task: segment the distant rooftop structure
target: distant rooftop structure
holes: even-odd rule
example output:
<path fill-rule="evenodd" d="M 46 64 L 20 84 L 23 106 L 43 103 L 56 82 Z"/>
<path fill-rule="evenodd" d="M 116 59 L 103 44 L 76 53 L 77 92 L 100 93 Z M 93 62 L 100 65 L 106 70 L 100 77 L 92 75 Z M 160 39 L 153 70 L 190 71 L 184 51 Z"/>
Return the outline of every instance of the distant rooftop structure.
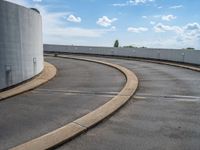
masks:
<path fill-rule="evenodd" d="M 29 8 L 35 11 L 40 14 L 40 11 L 38 9 L 34 8 Z"/>

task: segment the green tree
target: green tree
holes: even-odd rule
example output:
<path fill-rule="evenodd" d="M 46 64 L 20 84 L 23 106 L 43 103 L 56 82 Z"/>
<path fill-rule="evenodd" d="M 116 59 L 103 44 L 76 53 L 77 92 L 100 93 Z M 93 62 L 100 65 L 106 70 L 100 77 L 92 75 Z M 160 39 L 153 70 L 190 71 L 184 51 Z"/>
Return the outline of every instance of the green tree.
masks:
<path fill-rule="evenodd" d="M 119 41 L 117 40 L 115 40 L 114 45 L 114 47 L 119 47 Z"/>
<path fill-rule="evenodd" d="M 124 48 L 138 48 L 136 46 L 132 45 L 127 45 L 129 46 L 124 46 Z"/>
<path fill-rule="evenodd" d="M 189 50 L 195 50 L 195 48 L 189 47 L 185 49 Z"/>

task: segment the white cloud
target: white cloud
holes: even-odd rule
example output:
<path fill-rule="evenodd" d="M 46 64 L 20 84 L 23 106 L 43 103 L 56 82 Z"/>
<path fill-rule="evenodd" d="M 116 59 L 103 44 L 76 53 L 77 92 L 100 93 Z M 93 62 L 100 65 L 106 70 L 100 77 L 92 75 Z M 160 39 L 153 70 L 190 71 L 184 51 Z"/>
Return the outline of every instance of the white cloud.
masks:
<path fill-rule="evenodd" d="M 140 4 L 144 4 L 149 2 L 153 2 L 156 0 L 129 0 L 124 3 L 116 3 L 112 4 L 113 6 L 118 7 L 131 6 L 139 5 Z"/>
<path fill-rule="evenodd" d="M 55 29 L 48 32 L 47 34 L 53 36 L 57 36 L 65 38 L 66 37 L 100 37 L 104 34 L 109 31 L 112 31 L 110 30 L 94 29 L 79 28 L 75 27 L 71 27 L 63 28 L 58 27 L 56 28 Z"/>
<path fill-rule="evenodd" d="M 200 24 L 196 23 L 189 23 L 186 25 L 181 27 L 179 26 L 175 26 L 163 25 L 162 23 L 158 23 L 158 24 L 154 26 L 155 33 L 156 32 L 161 32 L 172 31 L 178 34 L 185 34 L 193 36 L 197 35 L 198 37 L 200 34 Z"/>
<path fill-rule="evenodd" d="M 109 32 L 114 32 L 116 29 L 117 28 L 113 26 L 113 27 L 107 29 L 91 28 L 82 28 L 72 27 L 66 26 L 66 22 L 64 18 L 65 17 L 70 15 L 71 14 L 73 13 L 69 12 L 49 12 L 48 10 L 50 6 L 46 6 L 38 4 L 31 5 L 24 0 L 6 0 L 8 1 L 19 4 L 25 6 L 37 8 L 39 10 L 42 17 L 43 27 L 43 35 L 44 43 L 49 43 L 66 44 L 70 42 L 79 44 L 78 43 L 76 40 L 80 41 L 87 38 L 95 39 L 96 38 L 101 37 Z"/>
<path fill-rule="evenodd" d="M 147 19 L 149 17 L 145 16 L 142 16 L 143 19 Z"/>
<path fill-rule="evenodd" d="M 182 42 L 183 44 L 185 43 L 189 43 L 190 45 L 188 46 L 193 47 L 198 47 L 200 46 L 199 42 L 200 44 L 200 24 L 196 23 L 188 23 L 188 24 L 181 28 L 183 28 L 183 33 L 177 36 L 177 40 L 178 42 Z"/>
<path fill-rule="evenodd" d="M 116 28 L 114 27 L 113 27 L 106 29 L 91 28 L 71 27 L 65 25 L 67 25 L 64 18 L 66 16 L 68 16 L 72 13 L 70 12 L 49 12 L 47 8 L 43 6 L 39 5 L 35 5 L 34 7 L 38 9 L 40 12 L 42 16 L 43 20 L 43 31 L 44 43 L 49 43 L 66 44 L 70 41 L 73 43 L 77 43 L 76 40 L 79 39 L 79 41 L 84 39 L 82 38 L 95 38 L 100 37 L 104 35 L 109 32 L 114 32 Z"/>
<path fill-rule="evenodd" d="M 130 32 L 138 33 L 143 32 L 149 31 L 148 30 L 148 28 L 142 27 L 134 28 L 136 27 L 128 27 L 127 31 Z"/>
<path fill-rule="evenodd" d="M 154 21 L 150 21 L 150 24 L 153 25 L 156 23 Z"/>
<path fill-rule="evenodd" d="M 42 0 L 33 0 L 33 2 L 42 2 Z"/>
<path fill-rule="evenodd" d="M 180 27 L 182 26 L 172 26 L 164 25 L 160 23 L 154 26 L 155 33 L 156 32 L 165 32 L 170 31 L 175 33 L 176 34 L 175 38 L 175 42 L 179 43 L 180 44 L 179 47 L 182 46 L 188 46 L 195 47 L 193 46 L 199 47 L 200 39 L 200 24 L 198 23 L 188 23 L 187 25 Z"/>
<path fill-rule="evenodd" d="M 175 5 L 168 8 L 172 9 L 176 9 L 181 8 L 184 6 L 182 5 Z"/>
<path fill-rule="evenodd" d="M 129 0 L 129 3 L 135 5 L 148 3 L 146 2 L 153 2 L 155 0 Z"/>
<path fill-rule="evenodd" d="M 158 24 L 154 26 L 155 33 L 156 32 L 161 32 L 172 31 L 178 33 L 182 33 L 183 31 L 181 27 L 177 26 L 173 26 L 163 25 L 162 23 L 158 23 Z"/>
<path fill-rule="evenodd" d="M 99 18 L 97 22 L 96 23 L 101 26 L 106 27 L 111 26 L 114 21 L 117 21 L 117 18 L 110 19 L 106 16 L 102 16 L 104 17 Z"/>
<path fill-rule="evenodd" d="M 29 5 L 26 0 L 3 0 L 6 1 L 11 2 L 16 4 L 24 6 L 29 7 Z"/>
<path fill-rule="evenodd" d="M 200 31 L 200 25 L 197 23 L 191 23 L 187 24 L 184 28 L 185 30 L 190 31 L 198 31 L 196 32 Z"/>
<path fill-rule="evenodd" d="M 167 15 L 154 15 L 153 18 L 159 19 L 160 18 L 165 21 L 170 21 L 176 19 L 177 17 L 171 14 Z"/>
<path fill-rule="evenodd" d="M 109 29 L 112 31 L 116 31 L 116 27 L 114 26 L 113 26 Z"/>
<path fill-rule="evenodd" d="M 123 7 L 129 5 L 126 3 L 116 3 L 111 5 L 114 5 L 112 6 L 119 7 Z"/>
<path fill-rule="evenodd" d="M 81 22 L 81 18 L 79 17 L 77 17 L 73 15 L 69 15 L 67 19 L 68 21 L 76 23 L 80 23 Z"/>
<path fill-rule="evenodd" d="M 189 23 L 183 27 L 184 33 L 184 35 L 185 37 L 196 38 L 200 39 L 200 24 L 196 23 Z"/>
<path fill-rule="evenodd" d="M 166 21 L 170 21 L 176 19 L 177 17 L 173 15 L 164 15 L 160 18 L 162 18 L 162 20 Z"/>

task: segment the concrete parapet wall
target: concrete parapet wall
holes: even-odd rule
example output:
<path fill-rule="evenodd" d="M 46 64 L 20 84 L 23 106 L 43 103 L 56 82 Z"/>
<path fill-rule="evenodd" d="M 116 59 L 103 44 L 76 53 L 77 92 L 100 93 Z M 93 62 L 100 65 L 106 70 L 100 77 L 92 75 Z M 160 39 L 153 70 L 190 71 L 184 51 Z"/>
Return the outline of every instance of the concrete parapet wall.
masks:
<path fill-rule="evenodd" d="M 119 56 L 134 57 L 152 59 L 157 59 L 171 61 L 188 63 L 193 64 L 200 65 L 200 51 L 196 50 L 192 50 L 168 49 L 157 49 L 137 48 L 122 48 L 102 47 L 93 47 L 81 46 L 53 45 L 45 44 L 44 47 L 44 51 L 49 52 L 61 52 L 72 53 L 89 54 L 106 55 Z"/>
<path fill-rule="evenodd" d="M 0 0 L 0 5 L 0 90 L 6 88 L 24 81 L 33 77 L 41 72 L 43 68 L 43 53 L 42 30 L 42 22 L 41 15 L 37 11 L 30 9 L 8 2 Z"/>

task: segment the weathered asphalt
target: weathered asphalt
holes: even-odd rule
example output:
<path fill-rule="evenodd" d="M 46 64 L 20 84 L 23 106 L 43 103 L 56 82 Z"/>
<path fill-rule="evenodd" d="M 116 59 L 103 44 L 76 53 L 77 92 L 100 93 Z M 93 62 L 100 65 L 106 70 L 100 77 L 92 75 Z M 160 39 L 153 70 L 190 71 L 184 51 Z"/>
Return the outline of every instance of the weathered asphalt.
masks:
<path fill-rule="evenodd" d="M 139 78 L 140 82 L 139 89 L 134 97 L 119 111 L 111 117 L 87 132 L 67 143 L 57 148 L 60 150 L 112 150 L 110 149 L 119 150 L 200 150 L 200 73 L 193 71 L 177 67 L 137 61 L 102 58 L 95 58 L 121 65 L 134 71 Z"/>
<path fill-rule="evenodd" d="M 42 86 L 32 91 L 8 99 L 0 102 L 0 150 L 8 149 L 38 137 L 44 134 L 54 130 L 86 114 L 102 105 L 118 93 L 123 87 L 125 83 L 125 78 L 123 74 L 116 70 L 107 66 L 89 62 L 68 59 L 54 58 L 49 57 L 45 60 L 57 66 L 58 73 L 54 79 Z"/>

